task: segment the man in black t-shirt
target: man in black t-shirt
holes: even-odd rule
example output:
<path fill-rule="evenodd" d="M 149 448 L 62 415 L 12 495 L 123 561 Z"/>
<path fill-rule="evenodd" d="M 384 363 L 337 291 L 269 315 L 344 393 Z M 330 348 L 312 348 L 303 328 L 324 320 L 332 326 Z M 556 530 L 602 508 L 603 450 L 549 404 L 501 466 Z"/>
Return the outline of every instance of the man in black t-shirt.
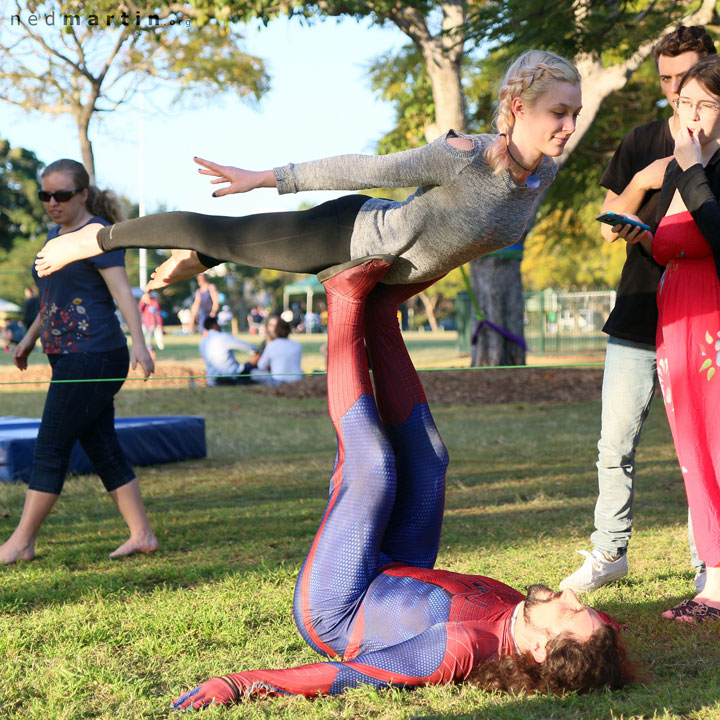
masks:
<path fill-rule="evenodd" d="M 591 537 L 593 552 L 577 551 L 586 557 L 583 566 L 560 583 L 560 587 L 585 592 L 626 576 L 628 571 L 627 548 L 631 533 L 636 449 L 657 383 L 655 341 L 658 318 L 656 292 L 663 270 L 638 244 L 627 244 L 627 258 L 622 272 L 615 306 L 603 328 L 608 336 L 602 395 L 602 424 L 597 465 L 599 492 L 595 510 L 595 531 Z M 599 183 L 608 191 L 601 211 L 636 214 L 654 229 L 659 221 L 655 214 L 664 175 L 674 151 L 674 137 L 679 129 L 677 115 L 632 129 L 623 139 Z M 671 108 L 678 95 L 677 89 L 683 74 L 703 57 L 716 52 L 713 41 L 703 27 L 680 27 L 660 40 L 653 50 L 662 90 Z M 696 588 L 704 584 L 704 569 L 695 552 L 690 528 L 691 553 L 696 570 Z M 602 233 L 606 240 L 613 241 L 618 237 L 608 225 L 602 224 Z"/>

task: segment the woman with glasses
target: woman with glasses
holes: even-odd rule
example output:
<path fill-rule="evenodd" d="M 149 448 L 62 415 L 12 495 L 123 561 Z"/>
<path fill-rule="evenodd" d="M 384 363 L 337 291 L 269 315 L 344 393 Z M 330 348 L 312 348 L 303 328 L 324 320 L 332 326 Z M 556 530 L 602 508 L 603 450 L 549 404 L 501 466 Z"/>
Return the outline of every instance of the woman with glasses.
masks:
<path fill-rule="evenodd" d="M 123 247 L 154 247 L 182 249 L 156 271 L 152 289 L 189 277 L 223 261 L 284 271 L 314 273 L 333 265 L 383 252 L 399 256 L 385 281 L 389 284 L 407 284 L 434 280 L 466 262 L 516 242 L 523 233 L 536 200 L 554 179 L 558 167 L 551 159 L 560 156 L 574 130 L 581 104 L 580 73 L 565 59 L 544 51 L 535 50 L 524 53 L 510 66 L 500 90 L 496 123 L 500 134 L 460 135 L 451 130 L 427 146 L 382 156 L 344 155 L 256 172 L 197 159 L 201 173 L 215 178 L 213 184 L 226 183 L 214 196 L 242 193 L 261 187 L 276 187 L 280 194 L 312 190 L 359 190 L 372 187 L 418 187 L 415 193 L 401 202 L 359 194 L 346 195 L 305 211 L 256 214 L 239 218 L 172 212 L 139 218 L 107 228 L 88 225 L 72 248 L 51 243 L 39 255 L 36 266 L 40 274 L 49 274 L 70 261 Z"/>
<path fill-rule="evenodd" d="M 683 75 L 676 104 L 681 128 L 675 138 L 674 160 L 668 166 L 658 204 L 658 218 L 662 218 L 654 235 L 626 227 L 619 233 L 631 242 L 640 241 L 665 269 L 658 291 L 659 320 L 657 338 L 657 367 L 670 426 L 684 479 L 698 555 L 708 568 L 705 588 L 692 600 L 686 600 L 662 614 L 665 618 L 688 622 L 720 619 L 720 413 L 720 224 L 720 57 L 713 55 L 702 60 Z"/>
<path fill-rule="evenodd" d="M 39 338 L 51 365 L 53 382 L 49 387 L 35 448 L 31 474 L 23 512 L 17 528 L 0 548 L 0 564 L 8 565 L 20 560 L 32 560 L 35 556 L 35 542 L 38 531 L 60 495 L 73 446 L 78 440 L 129 527 L 130 538 L 109 555 L 115 557 L 156 550 L 158 544 L 148 521 L 137 480 L 120 447 L 114 425 L 114 397 L 127 377 L 129 360 L 134 368 L 140 363 L 146 378 L 155 368 L 144 341 L 139 313 L 125 270 L 123 251 L 116 251 L 95 258 L 71 263 L 58 273 L 46 278 L 35 276 L 40 292 L 41 310 L 14 352 L 14 362 L 20 370 L 26 370 L 29 356 Z M 38 194 L 54 224 L 46 238 L 72 242 L 68 234 L 91 223 L 106 225 L 120 219 L 121 212 L 114 195 L 91 186 L 86 169 L 77 161 L 62 159 L 47 166 L 42 174 L 42 189 Z M 115 311 L 115 302 L 123 314 L 133 339 L 130 354 Z"/>

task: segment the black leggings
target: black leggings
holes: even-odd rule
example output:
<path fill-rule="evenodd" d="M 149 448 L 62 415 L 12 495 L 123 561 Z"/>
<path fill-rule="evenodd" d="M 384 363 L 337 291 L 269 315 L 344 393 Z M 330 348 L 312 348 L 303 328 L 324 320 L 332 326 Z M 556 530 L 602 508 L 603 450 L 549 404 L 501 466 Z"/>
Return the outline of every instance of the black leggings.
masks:
<path fill-rule="evenodd" d="M 329 201 L 308 210 L 258 214 L 241 217 L 212 216 L 187 212 L 161 213 L 127 221 L 103 228 L 98 234 L 98 242 L 103 251 L 130 248 L 187 249 L 197 251 L 201 263 L 208 268 L 226 261 L 260 268 L 314 274 L 328 267 L 351 260 L 350 241 L 356 216 L 369 196 L 354 194 Z"/>

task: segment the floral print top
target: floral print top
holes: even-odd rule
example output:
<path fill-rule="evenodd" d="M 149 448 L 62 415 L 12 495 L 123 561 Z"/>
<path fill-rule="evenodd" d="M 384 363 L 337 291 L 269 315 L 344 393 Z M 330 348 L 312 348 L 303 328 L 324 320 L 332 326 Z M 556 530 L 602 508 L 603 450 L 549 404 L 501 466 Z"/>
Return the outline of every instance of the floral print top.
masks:
<path fill-rule="evenodd" d="M 33 276 L 40 292 L 40 335 L 43 351 L 48 354 L 61 354 L 81 352 L 102 352 L 118 349 L 127 343 L 120 327 L 113 298 L 99 270 L 116 266 L 124 266 L 124 251 L 112 251 L 87 260 L 77 261 L 46 277 L 40 278 L 33 268 Z M 59 236 L 60 226 L 54 226 L 48 233 L 46 241 Z M 87 221 L 108 224 L 104 219 L 96 216 Z"/>

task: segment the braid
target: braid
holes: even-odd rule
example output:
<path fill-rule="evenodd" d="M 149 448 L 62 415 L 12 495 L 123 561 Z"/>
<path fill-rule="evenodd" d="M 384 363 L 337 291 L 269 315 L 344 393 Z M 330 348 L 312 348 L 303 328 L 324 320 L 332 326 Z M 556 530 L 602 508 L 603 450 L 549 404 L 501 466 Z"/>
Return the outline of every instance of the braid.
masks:
<path fill-rule="evenodd" d="M 500 90 L 494 124 L 501 135 L 509 135 L 516 121 L 511 106 L 513 99 L 521 96 L 527 105 L 531 106 L 557 81 L 579 84 L 581 80 L 578 71 L 570 62 L 559 56 L 549 52 L 536 50 L 526 52 L 514 61 L 507 72 Z M 496 174 L 509 169 L 509 161 L 506 138 L 500 137 L 486 149 L 485 158 Z"/>

